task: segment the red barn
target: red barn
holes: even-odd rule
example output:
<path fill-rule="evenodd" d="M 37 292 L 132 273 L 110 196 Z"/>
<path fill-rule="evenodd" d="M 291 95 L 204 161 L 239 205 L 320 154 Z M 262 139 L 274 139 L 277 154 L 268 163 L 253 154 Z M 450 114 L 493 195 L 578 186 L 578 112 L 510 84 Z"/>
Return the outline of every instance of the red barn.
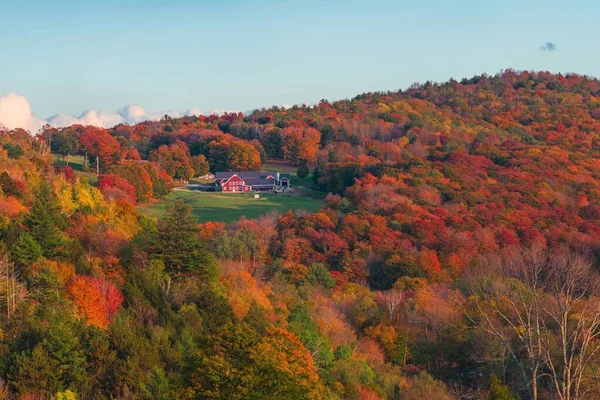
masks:
<path fill-rule="evenodd" d="M 230 193 L 258 192 L 275 191 L 277 187 L 282 185 L 287 186 L 289 185 L 289 175 L 287 178 L 285 183 L 281 182 L 279 173 L 275 172 L 247 171 L 241 172 L 219 172 L 215 173 L 215 181 L 217 186 L 220 187 L 223 192 Z"/>
<path fill-rule="evenodd" d="M 249 185 L 241 178 L 237 175 L 233 175 L 233 176 L 221 183 L 222 191 L 225 192 L 250 192 L 253 188 Z"/>

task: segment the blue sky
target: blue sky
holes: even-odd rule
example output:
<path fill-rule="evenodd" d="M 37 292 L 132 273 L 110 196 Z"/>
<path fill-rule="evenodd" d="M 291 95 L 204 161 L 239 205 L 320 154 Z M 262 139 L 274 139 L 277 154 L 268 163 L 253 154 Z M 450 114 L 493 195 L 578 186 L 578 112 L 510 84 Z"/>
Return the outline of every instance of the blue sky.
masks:
<path fill-rule="evenodd" d="M 506 68 L 572 72 L 600 76 L 600 59 L 596 39 L 600 33 L 600 10 L 593 0 L 567 1 L 508 0 L 496 2 L 450 0 L 390 1 L 385 0 L 217 1 L 58 0 L 54 1 L 0 0 L 0 95 L 13 92 L 25 97 L 37 117 L 44 118 L 57 113 L 78 115 L 87 110 L 115 110 L 127 104 L 140 104 L 146 110 L 224 109 L 245 111 L 256 107 L 347 98 L 366 91 L 405 88 L 415 81 L 458 79 L 485 72 L 492 74 Z M 556 42 L 557 51 L 541 51 L 539 47 L 547 42 Z"/>

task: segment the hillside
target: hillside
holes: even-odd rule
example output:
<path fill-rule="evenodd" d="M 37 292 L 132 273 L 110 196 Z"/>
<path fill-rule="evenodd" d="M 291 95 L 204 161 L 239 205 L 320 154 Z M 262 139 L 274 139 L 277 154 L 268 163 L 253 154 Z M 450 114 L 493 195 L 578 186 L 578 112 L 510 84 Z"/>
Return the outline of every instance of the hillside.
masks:
<path fill-rule="evenodd" d="M 0 133 L 0 362 L 1 392 L 19 398 L 258 399 L 265 398 L 428 399 L 598 398 L 600 305 L 600 81 L 584 76 L 507 71 L 501 74 L 441 83 L 416 84 L 404 91 L 362 94 L 352 99 L 301 106 L 257 110 L 252 113 L 172 118 L 104 129 L 82 126 L 45 130 L 34 138 L 21 130 Z M 210 210 L 202 214 L 175 199 L 186 196 L 169 192 L 177 182 L 216 171 L 261 169 L 266 163 L 308 170 L 312 188 L 328 197 L 317 212 L 252 213 L 226 224 L 211 216 L 233 205 L 211 193 Z M 160 219 L 135 211 L 140 208 L 160 210 Z M 304 209 L 315 210 L 318 205 L 300 197 Z M 294 209 L 294 198 L 284 198 L 285 208 Z"/>

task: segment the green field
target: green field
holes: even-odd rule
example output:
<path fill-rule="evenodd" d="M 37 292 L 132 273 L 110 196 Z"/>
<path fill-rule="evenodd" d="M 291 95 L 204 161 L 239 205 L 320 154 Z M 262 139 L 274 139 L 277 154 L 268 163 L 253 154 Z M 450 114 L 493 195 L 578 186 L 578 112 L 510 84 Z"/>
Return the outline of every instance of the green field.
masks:
<path fill-rule="evenodd" d="M 303 210 L 311 212 L 318 211 L 326 194 L 306 188 L 300 190 L 302 195 L 265 193 L 260 195 L 260 199 L 254 199 L 254 194 L 225 194 L 217 192 L 194 192 L 183 189 L 172 191 L 165 199 L 152 204 L 139 205 L 137 209 L 143 214 L 159 218 L 163 215 L 167 204 L 176 200 L 181 200 L 192 207 L 192 212 L 199 222 L 214 221 L 230 222 L 237 220 L 241 217 L 254 218 L 273 211 L 281 213 L 291 210 Z M 277 171 L 290 174 L 293 187 L 311 186 L 311 176 L 301 179 L 296 176 L 297 168 L 274 160 L 263 165 L 262 171 Z M 77 175 L 86 178 L 93 184 L 97 182 L 97 176 L 91 168 L 83 172 L 83 156 L 69 156 L 69 164 Z M 60 167 L 65 165 L 61 156 L 54 154 L 55 166 Z M 190 183 L 206 183 L 193 181 Z"/>
<path fill-rule="evenodd" d="M 138 206 L 138 210 L 143 214 L 159 218 L 163 215 L 167 204 L 176 200 L 181 200 L 192 208 L 192 212 L 199 222 L 215 221 L 230 222 L 237 220 L 241 217 L 254 218 L 272 211 L 280 213 L 290 210 L 305 210 L 313 213 L 319 209 L 323 201 L 321 192 L 307 192 L 305 197 L 268 193 L 260 194 L 260 199 L 254 199 L 254 194 L 229 194 L 205 192 L 197 192 L 178 190 L 170 193 L 165 200 L 152 204 Z"/>
<path fill-rule="evenodd" d="M 83 163 L 84 159 L 83 156 L 77 155 L 71 155 L 69 158 L 69 162 L 68 164 L 74 171 L 77 176 L 87 178 L 90 183 L 94 184 L 97 180 L 97 175 L 92 171 L 93 165 L 91 167 L 88 171 L 83 171 Z M 56 154 L 53 154 L 55 161 L 54 163 L 56 167 L 62 167 L 66 165 L 66 162 L 63 162 L 62 157 Z"/>

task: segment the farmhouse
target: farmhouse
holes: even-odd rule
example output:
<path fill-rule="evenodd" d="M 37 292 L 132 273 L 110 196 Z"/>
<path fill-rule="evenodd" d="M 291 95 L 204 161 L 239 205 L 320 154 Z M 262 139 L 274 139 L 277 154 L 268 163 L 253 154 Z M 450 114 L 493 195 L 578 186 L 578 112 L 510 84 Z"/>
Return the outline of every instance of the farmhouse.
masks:
<path fill-rule="evenodd" d="M 290 186 L 290 174 L 282 174 L 272 171 L 263 172 L 259 171 L 232 171 L 230 172 L 215 172 L 215 183 L 222 191 L 227 193 L 248 192 L 273 192 L 279 189 L 284 190 Z"/>
<path fill-rule="evenodd" d="M 201 176 L 196 177 L 196 179 L 201 180 L 213 180 L 215 179 L 215 175 L 209 172 Z"/>

